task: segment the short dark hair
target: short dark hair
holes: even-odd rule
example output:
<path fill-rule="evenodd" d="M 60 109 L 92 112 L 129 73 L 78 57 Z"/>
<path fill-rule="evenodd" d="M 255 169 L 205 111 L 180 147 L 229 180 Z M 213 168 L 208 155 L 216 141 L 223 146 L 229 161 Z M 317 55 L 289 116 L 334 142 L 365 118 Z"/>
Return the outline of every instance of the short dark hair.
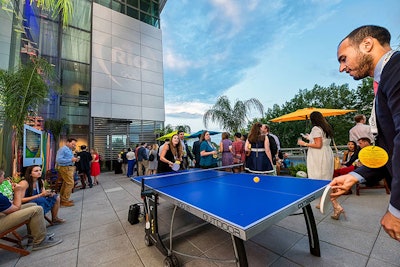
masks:
<path fill-rule="evenodd" d="M 354 119 L 356 123 L 358 123 L 362 120 L 366 119 L 365 116 L 366 115 L 359 114 L 355 116 Z"/>
<path fill-rule="evenodd" d="M 366 25 L 359 27 L 354 30 L 346 36 L 343 40 L 348 38 L 351 44 L 354 45 L 359 45 L 363 40 L 365 38 L 369 36 L 374 38 L 377 39 L 382 46 L 386 45 L 390 45 L 391 37 L 390 33 L 386 28 L 378 26 L 372 25 Z"/>
<path fill-rule="evenodd" d="M 370 144 L 371 144 L 371 139 L 367 137 L 362 137 L 358 139 L 358 141 L 362 141 L 367 142 Z"/>
<path fill-rule="evenodd" d="M 73 138 L 68 138 L 67 141 L 69 143 L 73 142 L 73 141 L 77 142 L 77 139 Z"/>
<path fill-rule="evenodd" d="M 86 145 L 81 145 L 80 149 L 81 148 L 83 150 L 85 150 L 87 148 Z"/>

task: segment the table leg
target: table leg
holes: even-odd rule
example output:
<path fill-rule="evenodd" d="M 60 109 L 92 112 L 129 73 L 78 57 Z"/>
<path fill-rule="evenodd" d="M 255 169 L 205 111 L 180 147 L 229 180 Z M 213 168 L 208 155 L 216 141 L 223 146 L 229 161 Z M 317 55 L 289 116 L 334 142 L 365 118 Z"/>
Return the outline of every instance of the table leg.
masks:
<path fill-rule="evenodd" d="M 320 257 L 321 256 L 320 251 L 319 239 L 316 225 L 314 216 L 310 204 L 309 204 L 304 207 L 303 208 L 303 213 L 305 218 L 309 240 L 310 252 L 312 255 Z"/>
<path fill-rule="evenodd" d="M 234 249 L 235 256 L 238 261 L 237 264 L 237 266 L 243 267 L 247 267 L 248 265 L 246 253 L 245 249 L 244 242 L 243 240 L 235 236 L 231 235 Z"/>

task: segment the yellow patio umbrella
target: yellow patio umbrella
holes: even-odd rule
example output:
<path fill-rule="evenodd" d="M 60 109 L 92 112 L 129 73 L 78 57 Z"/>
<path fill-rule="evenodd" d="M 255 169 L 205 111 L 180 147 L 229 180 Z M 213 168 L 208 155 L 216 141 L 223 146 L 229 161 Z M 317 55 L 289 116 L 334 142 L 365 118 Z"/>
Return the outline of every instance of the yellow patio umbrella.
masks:
<path fill-rule="evenodd" d="M 156 140 L 161 141 L 165 141 L 167 139 L 171 139 L 173 135 L 177 134 L 178 131 L 174 131 L 172 132 L 167 134 L 156 139 Z M 184 133 L 184 137 L 187 138 L 191 135 L 187 133 Z"/>
<path fill-rule="evenodd" d="M 272 122 L 286 122 L 291 121 L 308 120 L 312 112 L 317 111 L 321 113 L 324 117 L 332 116 L 343 115 L 347 113 L 356 111 L 357 110 L 337 109 L 327 109 L 323 108 L 307 107 L 308 108 L 299 109 L 295 111 L 281 116 L 270 120 Z"/>

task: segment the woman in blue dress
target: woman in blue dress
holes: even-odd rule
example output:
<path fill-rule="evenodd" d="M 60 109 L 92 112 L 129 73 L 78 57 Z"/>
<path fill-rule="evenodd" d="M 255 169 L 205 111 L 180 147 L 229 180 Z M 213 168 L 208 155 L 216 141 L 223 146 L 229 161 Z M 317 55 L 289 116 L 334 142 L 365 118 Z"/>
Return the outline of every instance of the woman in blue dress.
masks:
<path fill-rule="evenodd" d="M 41 176 L 42 176 L 42 171 L 40 166 L 34 165 L 27 168 L 25 175 L 25 179 L 19 183 L 25 188 L 25 196 L 22 200 L 22 203 L 32 202 L 35 203 L 43 208 L 45 215 L 51 210 L 53 224 L 58 224 L 63 223 L 66 221 L 58 217 L 58 213 L 60 206 L 60 197 L 55 193 L 45 189 L 43 183 Z"/>
<path fill-rule="evenodd" d="M 272 157 L 270 149 L 270 145 L 268 136 L 266 135 L 267 131 L 265 125 L 258 122 L 253 124 L 245 144 L 245 149 L 247 157 L 246 160 L 246 165 L 245 169 L 247 172 L 265 174 L 273 174 L 274 170 L 272 161 Z"/>

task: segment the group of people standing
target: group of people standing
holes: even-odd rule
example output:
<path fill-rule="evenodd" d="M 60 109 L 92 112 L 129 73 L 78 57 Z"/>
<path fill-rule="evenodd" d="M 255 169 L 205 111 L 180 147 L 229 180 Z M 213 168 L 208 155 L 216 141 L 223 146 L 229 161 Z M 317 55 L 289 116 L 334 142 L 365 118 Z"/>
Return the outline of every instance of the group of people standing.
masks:
<path fill-rule="evenodd" d="M 241 172 L 244 170 L 255 173 L 275 174 L 275 170 L 274 166 L 276 162 L 276 157 L 278 157 L 278 146 L 274 136 L 269 133 L 269 126 L 256 122 L 252 127 L 248 136 L 240 133 L 235 133 L 232 141 L 228 132 L 223 132 L 221 135 L 222 138 L 218 149 L 211 141 L 211 136 L 209 131 L 205 131 L 199 136 L 199 140 L 193 143 L 193 153 L 196 160 L 195 168 L 214 168 L 218 166 L 218 162 L 220 157 L 222 167 L 226 166 L 225 171 Z"/>
<path fill-rule="evenodd" d="M 96 149 L 92 148 L 90 154 L 87 150 L 86 144 L 81 146 L 81 151 L 76 153 L 74 152 L 76 148 L 77 139 L 73 138 L 68 138 L 65 145 L 58 150 L 56 157 L 56 161 L 58 170 L 58 174 L 61 178 L 63 182 L 60 191 L 60 204 L 67 207 L 74 206 L 73 202 L 70 198 L 73 189 L 75 185 L 74 179 L 76 171 L 81 175 L 81 182 L 82 184 L 81 189 L 86 189 L 86 178 L 91 189 L 95 185 L 99 184 L 98 177 L 100 174 L 100 156 Z"/>

